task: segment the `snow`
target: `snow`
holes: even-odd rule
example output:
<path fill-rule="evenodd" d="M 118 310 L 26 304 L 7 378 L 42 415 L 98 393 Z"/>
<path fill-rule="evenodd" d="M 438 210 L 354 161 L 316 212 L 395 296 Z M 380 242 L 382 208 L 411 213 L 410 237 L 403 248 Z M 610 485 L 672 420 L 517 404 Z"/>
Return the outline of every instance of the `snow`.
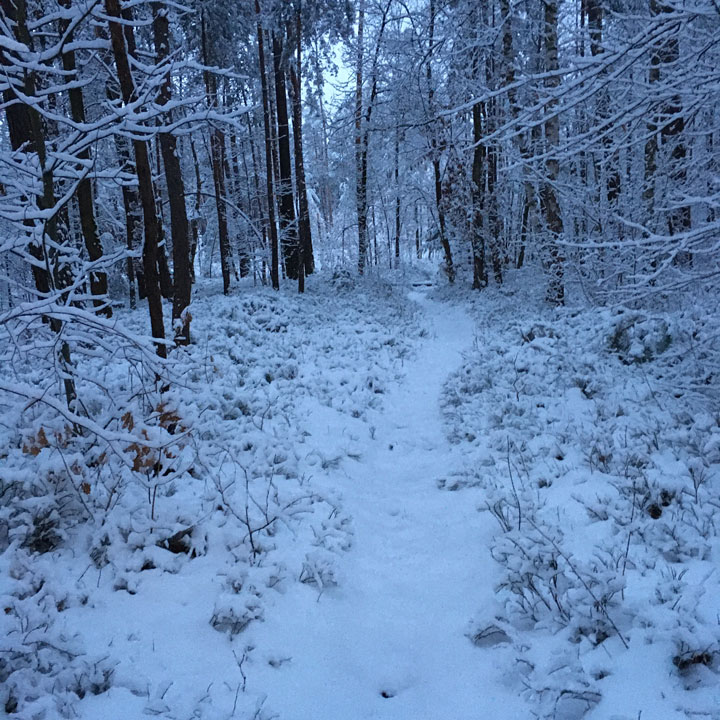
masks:
<path fill-rule="evenodd" d="M 343 565 L 343 580 L 339 586 L 319 595 L 309 590 L 286 594 L 278 611 L 251 635 L 258 647 L 277 645 L 277 655 L 290 659 L 275 670 L 270 665 L 256 679 L 268 691 L 268 704 L 282 716 L 303 720 L 320 717 L 352 719 L 375 718 L 466 718 L 470 708 L 481 715 L 512 717 L 512 708 L 522 711 L 515 695 L 502 686 L 501 678 L 488 657 L 484 663 L 465 635 L 467 620 L 477 607 L 478 579 L 484 575 L 486 560 L 478 551 L 485 537 L 474 507 L 457 495 L 438 492 L 436 481 L 446 472 L 450 448 L 438 410 L 440 393 L 448 372 L 459 365 L 462 353 L 474 336 L 474 321 L 460 308 L 442 307 L 419 292 L 411 292 L 409 298 L 420 306 L 429 331 L 415 358 L 405 366 L 405 379 L 386 397 L 383 410 L 372 415 L 373 437 L 367 436 L 361 458 L 343 463 L 342 474 L 328 474 L 315 482 L 341 489 L 346 511 L 353 517 L 354 547 Z M 339 415 L 332 417 L 308 401 L 308 426 L 315 443 L 322 448 L 339 436 L 349 437 L 362 431 Z"/>
<path fill-rule="evenodd" d="M 193 344 L 174 351 L 166 371 L 181 379 L 172 390 L 137 401 L 141 355 L 88 353 L 79 360 L 89 381 L 78 389 L 117 446 L 133 441 L 124 464 L 102 447 L 70 439 L 54 406 L 7 407 L 0 429 L 4 505 L 0 506 L 0 700 L 11 718 L 224 718 L 448 720 L 537 718 L 603 720 L 719 718 L 718 666 L 720 595 L 717 484 L 720 465 L 720 432 L 713 384 L 705 382 L 716 356 L 717 323 L 692 304 L 667 312 L 581 308 L 543 309 L 521 272 L 501 290 L 411 288 L 410 278 L 395 277 L 396 286 L 339 272 L 332 278 L 314 278 L 305 296 L 245 286 L 222 298 L 214 282 L 200 282 L 191 305 Z M 36 363 L 16 363 L 2 382 L 48 392 Z M 129 338 L 147 321 L 140 310 L 114 318 Z"/>

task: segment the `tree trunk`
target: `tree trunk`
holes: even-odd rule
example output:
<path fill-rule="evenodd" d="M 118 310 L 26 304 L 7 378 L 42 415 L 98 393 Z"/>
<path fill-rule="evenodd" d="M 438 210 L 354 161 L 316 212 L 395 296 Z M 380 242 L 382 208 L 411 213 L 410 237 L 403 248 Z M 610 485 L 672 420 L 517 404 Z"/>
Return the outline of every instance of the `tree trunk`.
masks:
<path fill-rule="evenodd" d="M 144 224 L 144 237 L 143 262 L 145 286 L 148 302 L 152 335 L 157 340 L 156 351 L 160 357 L 166 357 L 166 353 L 162 306 L 157 267 L 158 228 L 155 207 L 155 199 L 147 143 L 134 138 L 132 142 L 134 152 Z M 110 39 L 118 75 L 119 84 L 125 105 L 133 103 L 136 99 L 136 90 L 131 71 L 125 37 L 127 32 L 132 37 L 133 29 L 132 25 L 125 25 L 125 33 L 121 21 L 121 14 L 119 0 L 105 0 L 105 10 L 109 18 Z"/>
<path fill-rule="evenodd" d="M 285 73 L 285 61 L 283 55 L 283 43 L 274 31 L 272 37 L 275 101 L 277 120 L 277 133 L 279 160 L 279 185 L 277 189 L 280 239 L 287 278 L 298 279 L 299 257 L 298 228 L 296 223 L 292 179 L 292 173 Z"/>
<path fill-rule="evenodd" d="M 225 140 L 223 131 L 214 125 L 210 130 L 211 162 L 215 194 L 222 275 L 223 281 L 223 294 L 228 295 L 230 287 L 231 264 L 230 245 L 227 218 L 227 196 L 225 186 L 224 168 L 225 164 Z M 217 77 L 211 72 L 206 69 L 203 73 L 208 102 L 211 107 L 218 108 Z M 207 68 L 210 61 L 205 13 L 201 11 L 201 38 L 203 61 Z"/>
<path fill-rule="evenodd" d="M 401 208 L 400 193 L 399 170 L 399 147 L 400 143 L 399 130 L 396 126 L 395 133 L 395 151 L 394 155 L 395 163 L 394 169 L 395 191 L 395 253 L 396 267 L 400 266 L 400 244 L 401 222 Z"/>
<path fill-rule="evenodd" d="M 549 275 L 549 282 L 545 298 L 552 304 L 557 305 L 564 305 L 564 257 L 558 241 L 563 235 L 563 222 L 556 193 L 555 185 L 559 176 L 559 159 L 552 154 L 559 144 L 559 117 L 553 113 L 558 100 L 552 99 L 547 102 L 546 111 L 549 116 L 545 121 L 546 154 L 545 171 L 541 193 L 541 202 L 549 235 L 547 242 L 547 263 Z M 546 69 L 546 73 L 554 73 L 558 70 L 557 25 L 557 0 L 545 0 L 544 11 L 544 19 L 545 33 L 544 37 Z M 560 82 L 558 75 L 552 75 L 545 80 L 545 86 L 552 95 Z"/>
<path fill-rule="evenodd" d="M 37 197 L 38 207 L 42 210 L 53 208 L 55 204 L 53 171 L 48 163 L 42 119 L 35 107 L 25 103 L 25 99 L 36 97 L 36 74 L 30 70 L 23 73 L 24 77 L 23 90 L 24 98 L 17 97 L 11 89 L 4 90 L 4 100 L 11 103 L 5 110 L 12 150 L 17 151 L 24 147 L 37 155 L 41 172 L 42 193 Z M 29 244 L 28 250 L 33 260 L 32 271 L 39 297 L 45 297 L 56 287 L 63 276 L 58 271 L 59 261 L 50 255 L 55 255 L 61 244 L 54 215 L 42 224 L 42 239 L 40 245 L 33 239 Z M 8 0 L 3 0 L 1 5 L 4 15 L 14 22 L 16 40 L 32 50 L 32 40 L 27 25 L 27 11 L 25 0 L 16 0 L 14 4 Z M 77 396 L 74 381 L 71 374 L 71 359 L 70 348 L 66 341 L 61 340 L 56 357 L 62 370 L 65 397 L 68 408 L 73 410 Z M 56 317 L 50 317 L 48 321 L 52 331 L 60 336 L 64 324 Z M 46 237 L 50 238 L 54 251 L 47 249 Z M 8 64 L 4 53 L 0 53 L 1 64 Z"/>
<path fill-rule="evenodd" d="M 190 135 L 190 145 L 195 173 L 195 194 L 194 215 L 191 224 L 190 257 L 189 261 L 191 281 L 194 284 L 196 280 L 195 263 L 200 231 L 202 199 L 202 180 L 198 158 L 193 137 Z"/>
<path fill-rule="evenodd" d="M 367 201 L 366 174 L 363 170 L 366 151 L 363 147 L 362 119 L 363 115 L 363 80 L 365 0 L 359 0 L 358 16 L 356 78 L 355 117 L 356 195 L 356 207 L 358 227 L 358 271 L 362 276 L 365 268 L 367 252 Z"/>
<path fill-rule="evenodd" d="M 485 187 L 485 159 L 486 151 L 485 146 L 482 142 L 483 133 L 482 122 L 483 114 L 482 103 L 478 102 L 473 105 L 472 115 L 473 119 L 473 140 L 474 144 L 472 172 L 472 223 L 473 229 L 472 242 L 473 264 L 473 289 L 481 289 L 487 287 L 488 281 L 485 256 L 485 239 L 483 223 L 483 203 Z"/>
<path fill-rule="evenodd" d="M 77 188 L 77 198 L 81 229 L 86 250 L 91 263 L 102 259 L 103 251 L 96 224 L 91 183 L 86 173 L 79 182 Z M 90 276 L 90 293 L 97 298 L 92 301 L 98 312 L 108 318 L 112 316 L 112 309 L 107 298 L 107 274 L 101 271 L 91 271 Z M 82 89 L 71 85 L 68 89 L 68 93 L 71 115 L 74 122 L 78 124 L 84 124 L 86 120 Z M 69 33 L 62 55 L 63 70 L 69 75 L 68 79 L 77 80 L 75 54 L 74 50 L 66 48 L 72 47 L 73 33 Z M 68 30 L 70 23 L 68 19 L 64 18 L 60 20 L 60 35 Z M 89 149 L 84 149 L 78 155 L 78 160 L 87 161 L 91 158 Z M 71 0 L 60 0 L 62 6 L 67 9 L 71 9 Z"/>
<path fill-rule="evenodd" d="M 296 25 L 295 29 L 296 43 L 296 57 L 297 69 L 290 64 L 290 76 L 292 91 L 293 117 L 293 130 L 295 161 L 295 170 L 299 217 L 298 221 L 300 258 L 300 264 L 304 270 L 298 276 L 306 276 L 314 272 L 314 263 L 311 230 L 305 171 L 302 132 L 302 44 L 301 10 L 299 6 L 296 12 Z"/>
<path fill-rule="evenodd" d="M 428 85 L 428 107 L 432 124 L 430 129 L 431 137 L 431 152 L 433 169 L 436 211 L 438 219 L 438 230 L 445 257 L 446 272 L 449 283 L 453 284 L 455 277 L 455 272 L 450 244 L 446 231 L 446 225 L 442 191 L 442 182 L 434 105 L 434 93 L 431 56 L 434 50 L 435 12 L 435 0 L 430 0 L 429 11 L 429 49 L 426 62 L 426 77 Z"/>
<path fill-rule="evenodd" d="M 261 80 L 261 85 L 265 142 L 266 180 L 268 215 L 267 225 L 271 248 L 271 267 L 270 272 L 273 289 L 279 290 L 279 258 L 277 228 L 275 220 L 274 201 L 272 142 L 270 104 L 264 48 L 263 31 L 259 21 L 260 15 L 260 9 L 259 0 L 255 0 L 255 8 L 258 19 L 257 34 L 259 65 Z"/>
<path fill-rule="evenodd" d="M 173 270 L 174 288 L 172 317 L 175 341 L 178 345 L 187 345 L 190 341 L 190 314 L 185 312 L 191 301 L 191 281 L 189 235 L 185 191 L 176 139 L 172 133 L 160 132 L 159 138 L 170 208 L 170 216 L 173 251 Z M 169 53 L 169 25 L 166 8 L 154 3 L 152 7 L 155 51 L 158 63 L 165 63 L 166 69 L 157 102 L 162 107 L 171 100 L 171 88 L 170 65 L 167 60 Z M 168 122 L 172 119 L 169 113 Z"/>

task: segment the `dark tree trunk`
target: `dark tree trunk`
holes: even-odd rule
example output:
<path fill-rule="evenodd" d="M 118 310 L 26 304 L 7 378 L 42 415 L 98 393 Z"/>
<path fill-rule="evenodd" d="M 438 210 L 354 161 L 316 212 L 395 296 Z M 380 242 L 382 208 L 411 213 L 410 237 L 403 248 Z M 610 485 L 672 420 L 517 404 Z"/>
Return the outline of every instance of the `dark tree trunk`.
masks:
<path fill-rule="evenodd" d="M 296 222 L 293 192 L 289 129 L 285 75 L 285 65 L 283 55 L 283 43 L 274 31 L 272 37 L 275 90 L 277 120 L 279 164 L 278 209 L 281 244 L 287 278 L 298 279 L 299 256 L 298 229 Z"/>
<path fill-rule="evenodd" d="M 497 285 L 501 285 L 503 280 L 500 256 L 501 224 L 498 207 L 497 188 L 497 172 L 499 149 L 497 142 L 492 142 L 488 149 L 487 163 L 488 223 L 488 232 L 489 246 L 494 279 Z M 487 124 L 488 132 L 495 132 L 495 100 L 491 99 L 487 105 Z"/>
<path fill-rule="evenodd" d="M 417 259 L 422 259 L 422 252 L 420 236 L 421 236 L 418 208 L 417 204 L 415 204 L 415 241 L 416 255 Z"/>
<path fill-rule="evenodd" d="M 158 228 L 155 210 L 155 198 L 147 143 L 135 138 L 132 142 L 134 152 L 144 224 L 144 240 L 143 261 L 145 286 L 148 302 L 152 334 L 157 341 L 156 350 L 159 357 L 166 357 L 165 337 L 163 321 L 162 300 L 160 292 L 157 265 Z M 130 67 L 125 34 L 132 36 L 133 30 L 132 25 L 125 25 L 125 33 L 121 21 L 121 14 L 119 0 L 105 0 L 105 10 L 109 18 L 110 38 L 122 95 L 126 105 L 136 101 L 136 90 Z"/>
<path fill-rule="evenodd" d="M 363 274 L 367 259 L 368 247 L 367 231 L 368 191 L 368 158 L 370 123 L 378 89 L 378 58 L 392 0 L 387 0 L 383 10 L 380 26 L 376 40 L 372 63 L 370 96 L 364 116 L 364 129 L 363 129 L 363 36 L 365 8 L 365 1 L 361 0 L 358 17 L 359 24 L 357 41 L 356 96 L 355 140 L 356 152 L 356 202 L 358 225 L 358 274 Z"/>
<path fill-rule="evenodd" d="M 399 170 L 399 148 L 400 144 L 399 129 L 396 127 L 395 136 L 395 164 L 394 168 L 395 190 L 395 246 L 394 251 L 396 262 L 396 267 L 400 266 L 400 244 L 401 222 L 401 208 L 400 193 Z"/>
<path fill-rule="evenodd" d="M 195 269 L 195 262 L 199 239 L 200 229 L 202 201 L 202 180 L 198 158 L 193 137 L 191 135 L 190 140 L 191 151 L 195 173 L 195 193 L 194 216 L 191 223 L 190 260 L 190 268 L 191 282 L 195 283 L 196 278 Z"/>
<path fill-rule="evenodd" d="M 77 188 L 77 200 L 82 234 L 89 259 L 93 262 L 100 260 L 103 253 L 95 219 L 91 180 L 85 175 L 79 182 Z M 112 309 L 107 299 L 107 274 L 101 271 L 92 271 L 90 275 L 90 293 L 97 298 L 93 302 L 98 312 L 106 317 L 112 317 Z M 68 90 L 71 117 L 75 123 L 84 124 L 86 119 L 82 88 L 71 86 Z M 74 50 L 66 48 L 72 47 L 73 33 L 67 36 L 62 57 L 63 70 L 69 75 L 68 79 L 76 79 L 76 62 Z M 60 31 L 63 35 L 69 27 L 70 21 L 64 18 L 60 22 Z M 90 160 L 90 152 L 86 149 L 77 154 L 81 161 Z M 71 9 L 71 0 L 60 0 L 62 6 L 67 9 Z"/>
<path fill-rule="evenodd" d="M 190 254 L 187 210 L 185 200 L 185 189 L 175 136 L 171 133 L 161 131 L 159 138 L 170 208 L 170 216 L 173 253 L 173 270 L 174 288 L 172 317 L 175 341 L 181 345 L 187 345 L 190 341 L 190 315 L 184 312 L 191 302 L 191 285 Z M 164 107 L 171 99 L 171 89 L 170 66 L 167 60 L 169 53 L 169 23 L 166 8 L 153 3 L 153 25 L 155 50 L 158 63 L 166 63 L 167 67 L 159 93 L 158 104 Z"/>
<path fill-rule="evenodd" d="M 296 69 L 291 63 L 290 68 L 290 76 L 292 91 L 294 150 L 295 154 L 295 172 L 299 214 L 298 223 L 301 272 L 298 279 L 303 279 L 314 271 L 314 261 L 305 171 L 302 132 L 302 57 L 301 12 L 299 7 L 296 13 L 295 37 L 296 41 Z"/>
<path fill-rule="evenodd" d="M 473 234 L 472 241 L 473 263 L 473 289 L 481 289 L 487 287 L 488 281 L 485 259 L 485 242 L 483 222 L 483 204 L 485 185 L 485 160 L 486 150 L 482 142 L 483 132 L 482 124 L 483 112 L 481 103 L 477 102 L 473 107 L 473 140 L 474 144 L 472 174 L 472 216 Z"/>
<path fill-rule="evenodd" d="M 217 127 L 212 127 L 210 133 L 211 161 L 215 194 L 218 225 L 218 233 L 224 294 L 228 295 L 230 287 L 231 263 L 230 245 L 227 218 L 227 212 L 224 168 L 225 164 L 225 140 L 224 133 Z M 203 74 L 208 102 L 211 107 L 218 107 L 217 77 L 212 73 L 206 70 Z M 204 65 L 208 66 L 210 59 L 205 14 L 201 11 L 201 40 Z"/>
<path fill-rule="evenodd" d="M 362 276 L 365 268 L 367 252 L 367 194 L 365 174 L 363 170 L 367 149 L 363 147 L 363 134 L 362 129 L 363 107 L 364 18 L 365 12 L 365 0 L 360 0 L 358 12 L 356 81 L 355 116 L 356 194 L 356 205 L 358 228 L 358 271 Z"/>
<path fill-rule="evenodd" d="M 453 262 L 451 249 L 447 235 L 442 189 L 442 179 L 440 167 L 440 158 L 437 137 L 437 131 L 434 113 L 434 93 L 431 56 L 434 51 L 434 38 L 436 9 L 434 0 L 430 0 L 429 13 L 429 50 L 426 62 L 426 76 L 428 87 L 428 106 L 433 123 L 430 130 L 431 136 L 431 151 L 434 179 L 435 201 L 438 220 L 438 229 L 440 240 L 445 256 L 446 272 L 449 283 L 453 284 L 455 277 L 455 270 Z"/>
<path fill-rule="evenodd" d="M 541 191 L 541 203 L 549 236 L 547 240 L 547 261 L 549 280 L 546 297 L 551 304 L 558 305 L 564 304 L 564 256 L 558 241 L 562 238 L 564 228 L 555 186 L 559 176 L 559 159 L 553 154 L 559 143 L 559 117 L 553 112 L 557 101 L 552 100 L 547 103 L 546 111 L 549 116 L 545 121 L 546 152 L 548 157 L 545 163 L 545 174 Z M 546 0 L 544 7 L 544 23 L 545 27 L 544 44 L 546 67 L 547 73 L 554 73 L 558 70 L 557 28 L 558 24 L 557 0 Z M 559 84 L 560 78 L 555 74 L 546 79 L 545 85 L 552 95 Z"/>
<path fill-rule="evenodd" d="M 255 9 L 258 17 L 257 34 L 259 64 L 261 81 L 265 143 L 266 179 L 268 214 L 267 225 L 271 248 L 271 267 L 270 272 L 273 289 L 279 289 L 279 259 L 277 229 L 275 221 L 274 204 L 272 140 L 270 109 L 270 104 L 264 48 L 263 31 L 259 21 L 260 15 L 260 9 L 259 0 L 255 0 Z"/>
<path fill-rule="evenodd" d="M 12 151 L 25 149 L 36 153 L 41 170 L 42 192 L 37 198 L 38 207 L 44 211 L 55 207 L 54 180 L 52 169 L 48 164 L 42 118 L 36 109 L 9 89 L 4 92 L 4 100 L 12 103 L 5 110 Z M 56 217 L 52 216 L 45 221 L 42 228 L 42 239 L 40 244 L 31 240 L 28 248 L 33 261 L 32 270 L 36 288 L 40 297 L 46 296 L 65 279 L 60 267 L 60 261 L 56 256 L 61 244 Z M 5 16 L 14 22 L 15 39 L 32 50 L 33 44 L 27 25 L 27 9 L 24 0 L 16 0 L 15 4 L 8 0 L 2 0 L 1 6 Z M 66 341 L 61 340 L 57 354 L 59 364 L 63 371 L 63 384 L 67 406 L 73 411 L 77 395 L 74 381 L 71 374 L 71 359 L 70 348 Z M 36 79 L 33 70 L 26 70 L 24 74 L 24 84 L 23 91 L 25 98 L 33 98 L 36 94 Z M 47 320 L 52 331 L 60 335 L 64 324 L 54 316 Z M 55 250 L 49 250 L 45 241 L 45 237 L 49 238 Z M 1 64 L 8 64 L 4 53 L 0 52 Z"/>

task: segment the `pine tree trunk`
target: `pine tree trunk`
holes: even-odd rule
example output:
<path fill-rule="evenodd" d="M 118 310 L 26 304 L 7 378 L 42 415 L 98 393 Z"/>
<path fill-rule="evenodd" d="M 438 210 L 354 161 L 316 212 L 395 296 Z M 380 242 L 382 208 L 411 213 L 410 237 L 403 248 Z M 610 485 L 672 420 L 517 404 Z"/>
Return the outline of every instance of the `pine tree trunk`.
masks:
<path fill-rule="evenodd" d="M 193 159 L 193 165 L 195 172 L 195 194 L 194 215 L 191 224 L 190 255 L 189 264 L 190 268 L 191 282 L 194 284 L 196 280 L 195 263 L 199 240 L 202 202 L 202 180 L 198 158 L 193 137 L 191 134 L 190 139 L 191 154 Z"/>
<path fill-rule="evenodd" d="M 486 151 L 485 146 L 482 142 L 483 132 L 482 122 L 483 114 L 482 102 L 474 103 L 472 114 L 473 120 L 473 140 L 474 144 L 472 172 L 472 220 L 473 232 L 472 241 L 473 263 L 473 289 L 481 289 L 487 286 L 488 280 L 485 257 L 485 240 L 483 222 L 483 202 L 485 187 L 485 159 Z"/>

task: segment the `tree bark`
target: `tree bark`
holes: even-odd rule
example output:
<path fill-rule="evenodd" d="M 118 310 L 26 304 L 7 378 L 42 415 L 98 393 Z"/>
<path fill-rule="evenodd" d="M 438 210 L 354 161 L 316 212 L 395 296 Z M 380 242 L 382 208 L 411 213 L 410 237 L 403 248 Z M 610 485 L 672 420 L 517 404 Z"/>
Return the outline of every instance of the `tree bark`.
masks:
<path fill-rule="evenodd" d="M 185 200 L 185 189 L 178 151 L 176 138 L 171 132 L 160 132 L 159 138 L 170 208 L 170 216 L 173 253 L 173 302 L 172 317 L 175 342 L 180 345 L 187 345 L 190 341 L 190 314 L 185 312 L 191 300 L 190 250 L 187 211 Z M 169 49 L 169 26 L 167 9 L 154 3 L 152 7 L 154 41 L 157 63 L 166 65 L 157 103 L 164 107 L 171 99 L 171 86 L 170 65 L 168 61 Z M 170 112 L 168 120 L 172 119 Z"/>
<path fill-rule="evenodd" d="M 395 133 L 394 171 L 395 189 L 395 245 L 394 252 L 397 268 L 400 264 L 400 245 L 401 223 L 401 206 L 400 193 L 399 170 L 399 156 L 400 136 L 399 130 L 396 126 Z"/>
<path fill-rule="evenodd" d="M 86 250 L 92 263 L 102 259 L 103 251 L 96 224 L 91 182 L 86 173 L 79 182 L 77 188 L 77 198 L 81 229 Z M 93 303 L 99 313 L 108 318 L 112 316 L 112 309 L 107 298 L 107 273 L 93 270 L 90 274 L 90 290 L 94 298 Z M 82 89 L 71 85 L 68 89 L 68 93 L 71 115 L 74 122 L 78 124 L 84 124 L 86 120 Z M 69 33 L 62 55 L 63 69 L 73 80 L 77 80 L 75 52 L 67 47 L 72 47 L 73 34 Z M 60 22 L 60 31 L 62 35 L 68 30 L 70 23 L 69 19 L 63 18 Z M 90 151 L 86 149 L 77 154 L 80 161 L 90 160 Z M 72 0 L 60 0 L 61 5 L 67 9 L 71 9 Z"/>
<path fill-rule="evenodd" d="M 158 228 L 155 207 L 155 198 L 147 142 L 133 138 L 132 145 L 134 151 L 144 226 L 144 238 L 143 261 L 145 288 L 148 301 L 152 335 L 156 340 L 156 352 L 161 357 L 167 357 L 164 337 L 163 313 L 157 266 Z M 130 66 L 125 34 L 132 36 L 133 30 L 132 26 L 126 24 L 123 33 L 119 0 L 104 0 L 106 12 L 109 18 L 110 38 L 123 100 L 127 107 L 137 100 L 135 86 Z"/>
<path fill-rule="evenodd" d="M 361 276 L 364 272 L 367 254 L 367 203 L 366 174 L 363 170 L 366 151 L 363 147 L 362 120 L 363 116 L 363 83 L 364 39 L 365 0 L 359 0 L 358 15 L 357 49 L 356 68 L 355 126 L 356 194 L 356 206 L 358 229 L 358 271 Z"/>
<path fill-rule="evenodd" d="M 193 137 L 190 135 L 190 145 L 195 173 L 195 194 L 194 215 L 191 224 L 190 257 L 189 261 L 191 281 L 194 284 L 196 279 L 195 266 L 195 262 L 198 244 L 199 240 L 202 202 L 202 180 L 198 158 Z"/>
<path fill-rule="evenodd" d="M 541 193 L 541 202 L 549 235 L 547 242 L 547 263 L 549 275 L 549 282 L 546 294 L 547 301 L 555 305 L 564 305 L 564 256 L 558 243 L 564 231 L 562 218 L 555 188 L 559 175 L 559 159 L 552 153 L 559 144 L 559 117 L 553 112 L 558 100 L 550 99 L 546 106 L 547 118 L 545 122 L 546 153 L 545 172 Z M 558 76 L 552 74 L 558 70 L 557 25 L 558 21 L 557 8 L 557 0 L 545 0 L 544 9 L 544 20 L 545 32 L 544 36 L 546 71 L 551 74 L 544 83 L 552 96 L 560 81 Z"/>
<path fill-rule="evenodd" d="M 473 107 L 472 113 L 473 121 L 473 140 L 474 144 L 472 172 L 472 224 L 473 230 L 472 241 L 473 263 L 473 289 L 482 289 L 487 287 L 488 281 L 485 254 L 485 233 L 483 225 L 483 203 L 485 187 L 485 164 L 486 148 L 482 141 L 483 133 L 482 121 L 483 113 L 482 102 L 476 102 Z"/>
<path fill-rule="evenodd" d="M 431 59 L 434 48 L 435 19 L 436 15 L 435 0 L 430 0 L 429 11 L 429 48 L 426 63 L 426 76 L 428 87 L 428 106 L 430 114 L 431 124 L 430 133 L 431 151 L 434 179 L 435 201 L 438 220 L 438 228 L 441 245 L 445 256 L 445 268 L 449 283 L 453 284 L 455 277 L 455 271 L 450 244 L 446 231 L 446 225 L 442 191 L 442 179 L 440 167 L 440 157 L 437 138 L 437 132 L 434 105 L 434 90 L 432 72 L 432 63 Z"/>
<path fill-rule="evenodd" d="M 312 274 L 314 270 L 314 262 L 305 170 L 302 131 L 302 42 L 301 9 L 299 5 L 296 14 L 295 30 L 296 50 L 296 68 L 291 64 L 289 69 L 292 91 L 293 123 L 293 132 L 295 159 L 295 172 L 299 214 L 298 221 L 300 260 L 301 271 L 298 278 Z"/>
<path fill-rule="evenodd" d="M 265 138 L 266 182 L 268 213 L 267 225 L 271 249 L 271 266 L 270 270 L 272 286 L 275 290 L 279 290 L 279 255 L 277 231 L 274 208 L 273 162 L 272 153 L 272 137 L 270 111 L 270 103 L 264 47 L 263 31 L 260 21 L 260 9 L 259 0 L 255 0 L 255 8 L 258 19 L 257 32 L 257 39 L 263 109 L 264 132 Z"/>
<path fill-rule="evenodd" d="M 277 190 L 280 239 L 287 278 L 298 280 L 299 260 L 298 228 L 296 223 L 293 190 L 286 86 L 285 79 L 285 65 L 283 44 L 277 33 L 272 32 L 273 61 L 279 162 L 279 184 Z"/>
<path fill-rule="evenodd" d="M 10 103 L 6 110 L 8 130 L 13 151 L 25 150 L 36 153 L 40 165 L 42 193 L 37 196 L 37 205 L 42 210 L 47 210 L 55 207 L 54 179 L 52 167 L 48 164 L 42 118 L 36 108 L 8 89 L 4 93 L 4 100 Z M 34 239 L 30 241 L 28 249 L 33 260 L 32 271 L 38 295 L 43 298 L 60 285 L 65 277 L 59 267 L 61 260 L 57 258 L 57 251 L 61 245 L 56 216 L 53 215 L 42 223 L 42 239 L 39 245 Z M 33 44 L 27 25 L 27 8 L 25 0 L 2 0 L 1 6 L 5 16 L 14 21 L 15 39 L 32 51 Z M 63 384 L 67 406 L 73 410 L 77 396 L 75 384 L 71 374 L 71 357 L 69 345 L 65 340 L 61 340 L 56 356 L 63 373 Z M 26 98 L 35 98 L 37 86 L 34 71 L 25 69 L 23 73 L 23 92 Z M 46 319 L 52 331 L 58 335 L 62 332 L 63 324 L 61 320 L 51 316 Z M 0 52 L 1 64 L 10 66 L 4 52 Z M 55 250 L 48 249 L 45 237 L 49 237 Z M 28 226 L 33 227 L 35 222 L 29 221 Z"/>
<path fill-rule="evenodd" d="M 226 296 L 230 290 L 231 261 L 229 234 L 227 220 L 227 199 L 224 170 L 225 162 L 225 140 L 223 131 L 214 125 L 210 131 L 211 162 L 215 194 L 218 228 L 218 236 L 220 249 L 221 269 L 223 281 L 223 292 Z M 208 102 L 211 107 L 218 108 L 218 102 L 217 79 L 212 72 L 205 70 L 203 74 Z M 203 61 L 207 68 L 210 61 L 205 13 L 201 10 L 201 38 Z"/>

